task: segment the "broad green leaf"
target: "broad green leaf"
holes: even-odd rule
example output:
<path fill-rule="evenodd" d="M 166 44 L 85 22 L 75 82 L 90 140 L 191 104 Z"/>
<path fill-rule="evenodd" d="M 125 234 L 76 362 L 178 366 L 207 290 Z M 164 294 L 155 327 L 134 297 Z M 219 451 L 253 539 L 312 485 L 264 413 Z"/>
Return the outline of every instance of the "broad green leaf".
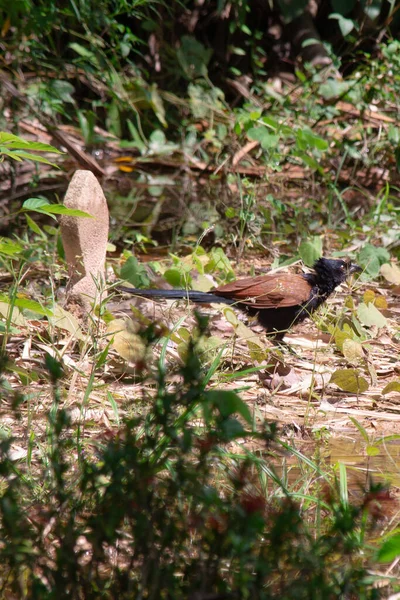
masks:
<path fill-rule="evenodd" d="M 351 340 L 353 339 L 351 335 L 347 332 L 339 329 L 340 328 L 336 328 L 334 332 L 334 337 L 337 348 L 341 351 L 343 350 L 343 346 L 345 341 L 347 340 Z"/>
<path fill-rule="evenodd" d="M 20 157 L 14 152 L 8 150 L 4 147 L 0 147 L 0 155 L 4 155 L 9 157 L 10 158 L 19 162 L 22 162 L 22 158 Z"/>
<path fill-rule="evenodd" d="M 247 339 L 246 342 L 249 350 L 250 356 L 252 360 L 257 362 L 261 362 L 267 359 L 268 355 L 268 351 L 253 341 Z"/>
<path fill-rule="evenodd" d="M 374 303 L 376 296 L 375 292 L 372 290 L 366 290 L 363 295 L 363 300 L 365 304 Z"/>
<path fill-rule="evenodd" d="M 24 143 L 26 141 L 21 138 L 13 134 L 5 132 L 0 132 L 0 144 L 6 143 L 5 144 L 20 142 L 20 143 Z"/>
<path fill-rule="evenodd" d="M 229 219 L 234 218 L 237 216 L 237 212 L 235 208 L 233 207 L 228 207 L 225 211 L 225 216 Z"/>
<path fill-rule="evenodd" d="M 384 248 L 380 247 L 376 247 L 371 244 L 365 244 L 361 251 L 358 253 L 357 260 L 358 264 L 363 267 L 367 274 L 374 278 L 378 276 L 380 271 L 380 268 L 382 264 L 390 262 L 390 255 L 388 251 Z"/>
<path fill-rule="evenodd" d="M 400 380 L 396 380 L 398 381 L 393 381 L 387 384 L 384 388 L 381 393 L 384 395 L 391 392 L 400 392 Z"/>
<path fill-rule="evenodd" d="M 305 265 L 309 267 L 312 267 L 317 259 L 321 257 L 322 253 L 322 238 L 318 236 L 314 236 L 311 240 L 304 241 L 300 244 L 299 249 L 299 254 Z"/>
<path fill-rule="evenodd" d="M 335 78 L 329 78 L 319 86 L 319 92 L 324 99 L 329 100 L 340 97 L 348 90 L 350 86 L 349 82 L 339 80 Z"/>
<path fill-rule="evenodd" d="M 43 238 L 45 239 L 45 238 L 44 234 L 40 228 L 31 217 L 27 214 L 26 213 L 25 217 L 29 228 L 35 233 L 39 235 Z"/>
<path fill-rule="evenodd" d="M 275 119 L 268 116 L 265 116 L 260 120 L 264 123 L 274 131 L 277 131 L 280 127 L 279 122 Z"/>
<path fill-rule="evenodd" d="M 60 206 L 58 205 L 51 205 L 47 199 L 41 198 L 30 198 L 23 203 L 22 210 L 27 210 L 35 212 L 49 216 L 56 221 L 56 217 L 53 215 L 53 211 L 51 209 L 52 206 Z"/>
<path fill-rule="evenodd" d="M 321 166 L 315 158 L 309 155 L 304 151 L 299 150 L 297 151 L 293 150 L 292 154 L 299 159 L 304 162 L 304 164 L 313 170 L 322 173 L 323 171 L 322 167 Z"/>
<path fill-rule="evenodd" d="M 21 309 L 31 311 L 43 316 L 52 317 L 52 311 L 44 307 L 39 303 L 33 300 L 26 298 L 16 298 L 14 301 L 14 305 Z"/>
<path fill-rule="evenodd" d="M 228 322 L 235 328 L 238 324 L 238 319 L 235 312 L 230 308 L 224 308 L 223 311 L 225 317 Z"/>
<path fill-rule="evenodd" d="M 327 141 L 321 137 L 317 135 L 309 128 L 305 127 L 297 130 L 296 135 L 296 142 L 298 146 L 301 150 L 312 149 L 314 148 L 323 151 L 328 149 L 329 145 Z"/>
<path fill-rule="evenodd" d="M 380 450 L 377 446 L 372 444 L 368 444 L 366 447 L 366 455 L 372 457 L 377 456 L 380 454 Z"/>
<path fill-rule="evenodd" d="M 38 162 L 42 163 L 47 164 L 54 167 L 59 168 L 58 166 L 47 159 L 39 155 L 32 154 L 21 150 L 16 150 L 13 154 L 13 159 L 17 156 L 21 158 L 22 159 L 30 160 L 34 162 Z"/>
<path fill-rule="evenodd" d="M 126 261 L 122 267 L 120 275 L 123 280 L 127 281 L 136 287 L 147 286 L 151 283 L 145 269 L 138 261 L 135 256 L 130 256 Z"/>
<path fill-rule="evenodd" d="M 224 418 L 236 413 L 240 414 L 250 425 L 252 422 L 252 417 L 249 409 L 246 403 L 233 391 L 219 390 L 211 390 L 206 393 L 207 399 L 217 407 Z"/>
<path fill-rule="evenodd" d="M 329 15 L 329 18 L 337 20 L 338 22 L 339 27 L 343 37 L 345 37 L 356 27 L 356 23 L 352 19 L 348 19 L 342 16 L 341 14 L 337 13 L 333 13 Z"/>
<path fill-rule="evenodd" d="M 23 251 L 23 247 L 17 242 L 8 238 L 4 238 L 0 237 L 0 254 L 4 254 L 9 256 L 13 256 L 17 254 L 19 254 Z"/>
<path fill-rule="evenodd" d="M 264 150 L 268 150 L 276 148 L 279 142 L 280 137 L 279 135 L 270 133 L 266 127 L 252 127 L 247 131 L 247 135 L 249 139 L 259 141 Z"/>
<path fill-rule="evenodd" d="M 400 555 L 400 534 L 396 534 L 384 542 L 378 552 L 377 557 L 378 561 L 384 563 L 390 563 L 397 559 Z"/>
<path fill-rule="evenodd" d="M 243 426 L 237 419 L 228 417 L 219 425 L 226 441 L 234 440 L 235 438 L 242 437 L 245 433 Z"/>
<path fill-rule="evenodd" d="M 35 210 L 36 209 L 45 207 L 50 205 L 50 203 L 47 199 L 41 198 L 30 198 L 25 201 L 24 202 L 22 206 L 23 209 Z"/>
<path fill-rule="evenodd" d="M 0 132 L 0 144 L 5 144 L 8 149 L 23 150 L 35 151 L 42 152 L 49 152 L 58 154 L 62 154 L 63 152 L 48 144 L 43 143 L 39 142 L 30 142 L 17 137 L 10 134 L 6 134 L 9 139 L 5 139 Z"/>
<path fill-rule="evenodd" d="M 49 214 L 56 214 L 76 217 L 93 218 L 92 214 L 76 209 L 72 209 L 60 204 L 50 204 L 42 208 L 42 212 L 45 212 Z"/>
<path fill-rule="evenodd" d="M 168 283 L 174 287 L 180 287 L 185 286 L 185 279 L 181 270 L 173 268 L 169 269 L 167 269 L 164 273 L 164 277 Z"/>
<path fill-rule="evenodd" d="M 362 377 L 356 369 L 338 369 L 333 373 L 331 377 L 330 382 L 335 384 L 344 391 L 354 393 L 361 393 L 366 391 L 370 387 L 366 379 Z"/>
<path fill-rule="evenodd" d="M 382 0 L 365 0 L 361 2 L 361 4 L 364 11 L 371 21 L 375 21 L 380 16 L 382 9 Z"/>
<path fill-rule="evenodd" d="M 176 53 L 177 58 L 184 73 L 188 79 L 192 80 L 201 77 L 207 76 L 207 66 L 214 51 L 210 48 L 206 48 L 202 43 L 192 36 L 184 35 L 181 39 L 181 44 Z"/>
<path fill-rule="evenodd" d="M 370 303 L 369 304 L 361 303 L 358 307 L 357 314 L 361 322 L 362 323 L 367 326 L 375 326 L 381 328 L 385 326 L 387 322 L 387 320 L 382 314 L 375 306 L 374 304 Z"/>

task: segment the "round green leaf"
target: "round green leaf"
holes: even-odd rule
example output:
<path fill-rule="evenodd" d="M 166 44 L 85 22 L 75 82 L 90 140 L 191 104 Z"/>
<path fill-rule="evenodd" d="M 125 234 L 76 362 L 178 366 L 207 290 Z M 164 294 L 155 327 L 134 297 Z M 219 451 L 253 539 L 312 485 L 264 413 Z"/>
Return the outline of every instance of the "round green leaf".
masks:
<path fill-rule="evenodd" d="M 335 384 L 344 391 L 352 393 L 361 393 L 366 391 L 370 387 L 366 379 L 359 375 L 359 372 L 355 369 L 338 369 L 332 374 L 330 382 Z"/>

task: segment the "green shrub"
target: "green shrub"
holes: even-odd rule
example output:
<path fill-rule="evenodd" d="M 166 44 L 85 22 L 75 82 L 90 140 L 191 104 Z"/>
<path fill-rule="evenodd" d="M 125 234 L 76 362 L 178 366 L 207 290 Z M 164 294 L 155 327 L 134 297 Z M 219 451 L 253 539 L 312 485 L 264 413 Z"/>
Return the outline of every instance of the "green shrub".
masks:
<path fill-rule="evenodd" d="M 274 472 L 271 457 L 280 444 L 276 424 L 266 423 L 256 430 L 250 410 L 234 391 L 207 389 L 208 378 L 197 356 L 196 347 L 208 324 L 198 315 L 199 336 L 189 344 L 186 361 L 177 371 L 174 385 L 168 384 L 165 362 L 161 359 L 153 376 L 154 396 L 147 414 L 127 420 L 119 430 L 103 432 L 86 447 L 81 434 L 75 435 L 67 412 L 60 405 L 61 367 L 50 356 L 45 363 L 55 390 L 47 427 L 47 451 L 41 453 L 35 468 L 11 458 L 12 439 L 4 438 L 0 445 L 0 583 L 4 594 L 27 598 L 224 598 L 295 599 L 380 598 L 366 574 L 368 550 L 364 539 L 369 518 L 361 503 L 357 508 L 331 490 L 322 499 L 302 497 L 304 510 Z M 21 401 L 1 379 L 2 395 L 18 413 Z M 311 506 L 324 513 L 323 526 L 313 527 L 307 513 Z M 257 442 L 260 452 L 250 452 L 245 448 L 248 441 Z"/>

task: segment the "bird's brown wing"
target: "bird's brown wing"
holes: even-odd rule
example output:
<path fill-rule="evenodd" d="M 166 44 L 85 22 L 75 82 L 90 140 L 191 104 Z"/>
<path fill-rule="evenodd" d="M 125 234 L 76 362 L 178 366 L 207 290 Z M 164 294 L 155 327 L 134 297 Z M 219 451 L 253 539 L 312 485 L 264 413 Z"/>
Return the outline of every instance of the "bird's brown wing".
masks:
<path fill-rule="evenodd" d="M 309 300 L 311 288 L 309 283 L 300 275 L 296 275 L 288 273 L 276 273 L 276 274 L 240 279 L 232 283 L 217 288 L 211 291 L 213 294 L 235 300 L 243 304 L 259 309 L 275 308 L 296 306 Z"/>

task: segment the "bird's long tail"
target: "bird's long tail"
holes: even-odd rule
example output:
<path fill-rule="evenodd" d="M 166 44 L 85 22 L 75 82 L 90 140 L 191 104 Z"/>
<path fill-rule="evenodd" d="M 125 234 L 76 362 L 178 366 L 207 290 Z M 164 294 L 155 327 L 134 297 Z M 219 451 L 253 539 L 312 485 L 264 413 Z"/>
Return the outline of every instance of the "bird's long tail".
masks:
<path fill-rule="evenodd" d="M 211 303 L 235 304 L 237 301 L 231 299 L 218 296 L 211 293 L 192 290 L 178 289 L 165 290 L 161 289 L 140 289 L 118 286 L 118 290 L 141 297 L 148 298 L 162 298 L 171 300 L 178 299 L 185 299 L 195 303 L 202 303 L 206 304 Z"/>

